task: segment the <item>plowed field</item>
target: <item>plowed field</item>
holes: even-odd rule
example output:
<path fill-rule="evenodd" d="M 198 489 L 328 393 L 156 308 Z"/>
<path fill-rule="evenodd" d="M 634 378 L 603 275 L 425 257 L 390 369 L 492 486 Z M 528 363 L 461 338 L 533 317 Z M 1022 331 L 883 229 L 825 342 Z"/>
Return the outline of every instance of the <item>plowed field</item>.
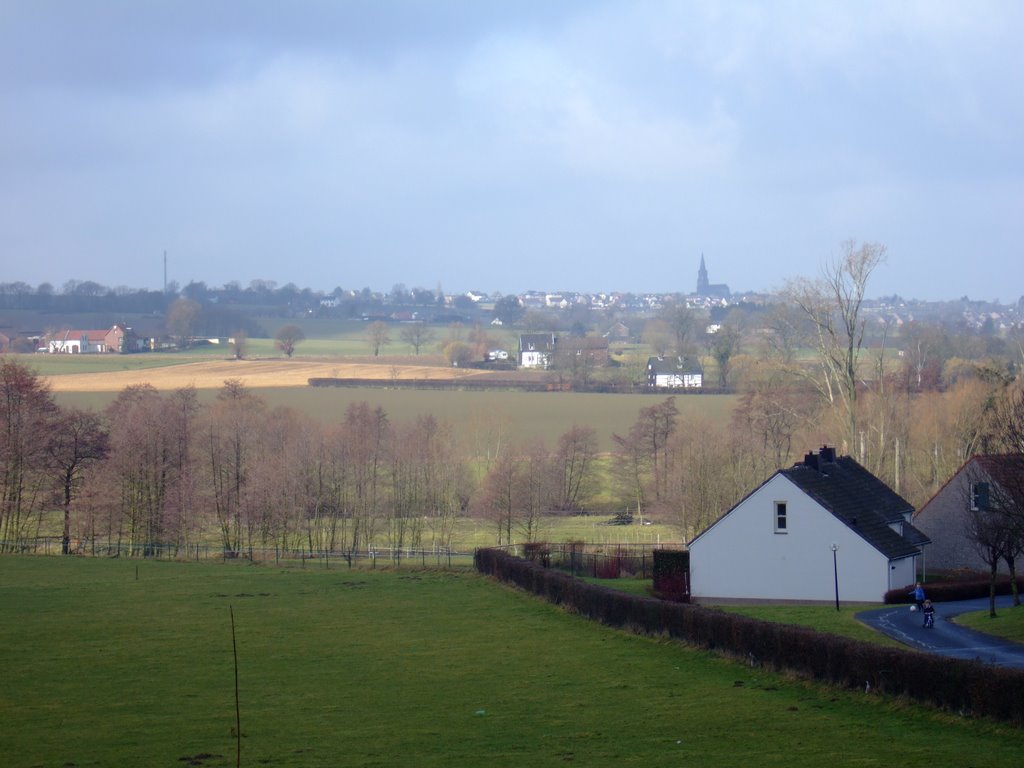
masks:
<path fill-rule="evenodd" d="M 466 369 L 402 365 L 347 364 L 338 362 L 217 360 L 141 370 L 72 374 L 46 377 L 53 392 L 117 392 L 127 386 L 147 383 L 160 390 L 172 390 L 190 386 L 202 389 L 217 389 L 228 379 L 239 379 L 248 387 L 307 387 L 308 379 L 321 377 L 378 380 L 428 379 L 435 380 L 487 376 L 491 372 Z"/>

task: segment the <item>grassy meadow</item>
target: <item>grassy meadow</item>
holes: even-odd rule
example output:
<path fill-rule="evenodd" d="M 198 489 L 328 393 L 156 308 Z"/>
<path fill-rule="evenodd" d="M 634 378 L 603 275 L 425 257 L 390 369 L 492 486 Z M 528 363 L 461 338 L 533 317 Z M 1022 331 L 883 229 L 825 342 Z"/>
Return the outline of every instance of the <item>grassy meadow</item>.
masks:
<path fill-rule="evenodd" d="M 960 615 L 954 618 L 955 623 L 992 635 L 1009 639 L 1017 642 L 1024 643 L 1024 607 L 1019 606 L 1014 608 L 998 609 L 996 618 L 991 617 L 988 610 L 973 612 Z"/>
<path fill-rule="evenodd" d="M 574 425 L 589 425 L 597 431 L 602 451 L 612 450 L 612 434 L 627 434 L 641 409 L 660 402 L 660 398 L 650 395 L 556 392 L 433 390 L 390 389 L 379 387 L 314 388 L 310 387 L 254 387 L 271 407 L 282 406 L 293 408 L 325 422 L 340 421 L 349 405 L 363 401 L 383 408 L 394 422 L 408 422 L 421 415 L 430 414 L 455 426 L 464 445 L 470 452 L 496 438 L 519 440 L 538 437 L 551 446 Z M 734 396 L 711 396 L 696 395 L 676 397 L 681 425 L 728 420 L 735 400 Z M 117 392 L 56 392 L 56 400 L 62 405 L 101 409 L 116 397 Z M 211 402 L 216 396 L 216 389 L 199 391 L 200 401 Z"/>
<path fill-rule="evenodd" d="M 839 691 L 767 673 L 665 640 L 638 637 L 594 624 L 468 571 L 307 569 L 74 558 L 0 557 L 0 761 L 11 766 L 234 765 L 236 740 L 231 611 L 237 637 L 242 765 L 309 766 L 522 766 L 526 765 L 761 766 L 1006 766 L 1020 762 L 1020 731 L 1001 725 L 968 720 L 855 691 Z"/>

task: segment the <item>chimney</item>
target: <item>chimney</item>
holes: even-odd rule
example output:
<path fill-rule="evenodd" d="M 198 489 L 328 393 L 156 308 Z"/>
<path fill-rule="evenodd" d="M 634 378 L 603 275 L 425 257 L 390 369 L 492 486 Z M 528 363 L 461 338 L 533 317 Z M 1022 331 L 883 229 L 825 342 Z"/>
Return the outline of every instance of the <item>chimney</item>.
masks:
<path fill-rule="evenodd" d="M 819 469 L 819 459 L 818 455 L 813 452 L 808 452 L 805 456 L 803 462 L 804 466 L 817 470 Z"/>
<path fill-rule="evenodd" d="M 835 451 L 835 447 L 822 446 L 819 454 L 821 463 L 835 463 L 836 459 Z"/>

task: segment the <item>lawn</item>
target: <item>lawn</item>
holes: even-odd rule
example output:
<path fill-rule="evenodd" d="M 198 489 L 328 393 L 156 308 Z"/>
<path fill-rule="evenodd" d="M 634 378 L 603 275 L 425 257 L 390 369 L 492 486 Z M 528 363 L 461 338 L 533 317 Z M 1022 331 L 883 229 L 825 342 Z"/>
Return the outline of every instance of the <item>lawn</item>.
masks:
<path fill-rule="evenodd" d="M 1020 730 L 967 720 L 862 693 L 833 690 L 742 666 L 678 644 L 609 630 L 468 571 L 360 571 L 75 559 L 4 557 L 0 560 L 0 754 L 5 764 L 30 766 L 163 765 L 229 766 L 236 762 L 231 610 L 237 631 L 242 764 L 285 766 L 551 766 L 564 764 L 662 766 L 861 766 L 1006 766 L 1020 762 Z"/>
<path fill-rule="evenodd" d="M 954 621 L 959 624 L 989 634 L 1009 639 L 1024 644 L 1024 606 L 1019 606 L 1014 608 L 998 609 L 996 618 L 991 618 L 988 610 L 962 614 L 955 617 Z"/>

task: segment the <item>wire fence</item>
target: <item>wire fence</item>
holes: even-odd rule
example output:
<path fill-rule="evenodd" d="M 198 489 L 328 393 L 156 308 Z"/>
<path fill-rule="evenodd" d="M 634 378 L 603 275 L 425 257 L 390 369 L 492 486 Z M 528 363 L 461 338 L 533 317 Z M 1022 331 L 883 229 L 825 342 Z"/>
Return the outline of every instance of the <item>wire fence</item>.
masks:
<path fill-rule="evenodd" d="M 119 557 L 177 561 L 250 561 L 256 563 L 285 562 L 322 565 L 329 568 L 331 564 L 366 567 L 396 567 L 404 564 L 414 566 L 450 567 L 455 562 L 461 564 L 468 558 L 472 558 L 472 552 L 461 552 L 448 547 L 414 548 L 375 547 L 356 550 L 274 547 L 250 547 L 238 550 L 231 550 L 208 544 L 181 544 L 106 542 L 87 540 L 71 540 L 68 554 L 83 556 L 115 558 Z M 0 552 L 33 555 L 61 555 L 63 551 L 63 540 L 60 536 L 24 538 L 0 541 Z"/>

